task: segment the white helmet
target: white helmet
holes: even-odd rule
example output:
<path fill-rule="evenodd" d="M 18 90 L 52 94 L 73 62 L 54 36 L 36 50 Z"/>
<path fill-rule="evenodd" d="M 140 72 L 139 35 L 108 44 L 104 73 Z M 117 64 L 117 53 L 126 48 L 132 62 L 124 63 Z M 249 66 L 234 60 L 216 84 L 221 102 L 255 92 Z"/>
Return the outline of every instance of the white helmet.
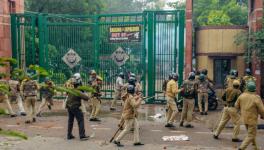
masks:
<path fill-rule="evenodd" d="M 75 73 L 73 76 L 74 78 L 78 80 L 79 79 L 81 79 L 81 77 L 80 73 Z"/>

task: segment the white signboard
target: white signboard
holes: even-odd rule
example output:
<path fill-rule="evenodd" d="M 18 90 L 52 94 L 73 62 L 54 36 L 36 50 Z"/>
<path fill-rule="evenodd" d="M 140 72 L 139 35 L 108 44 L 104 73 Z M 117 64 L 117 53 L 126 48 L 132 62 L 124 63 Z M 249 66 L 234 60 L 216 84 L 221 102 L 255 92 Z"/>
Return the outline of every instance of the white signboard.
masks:
<path fill-rule="evenodd" d="M 62 60 L 71 68 L 75 67 L 81 60 L 81 58 L 74 50 L 70 48 L 68 52 L 63 56 Z"/>
<path fill-rule="evenodd" d="M 120 47 L 118 47 L 116 51 L 111 55 L 112 60 L 120 67 L 120 66 L 124 65 L 129 58 L 129 55 Z"/>

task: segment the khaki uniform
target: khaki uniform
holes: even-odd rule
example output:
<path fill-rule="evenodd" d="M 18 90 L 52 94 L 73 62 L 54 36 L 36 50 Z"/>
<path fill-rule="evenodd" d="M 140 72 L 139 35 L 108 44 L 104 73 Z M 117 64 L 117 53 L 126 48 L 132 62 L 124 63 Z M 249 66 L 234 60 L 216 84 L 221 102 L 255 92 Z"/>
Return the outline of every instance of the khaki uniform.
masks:
<path fill-rule="evenodd" d="M 114 98 L 112 101 L 111 108 L 115 108 L 116 106 L 117 100 L 121 100 L 122 88 L 124 86 L 123 79 L 120 77 L 118 77 L 116 81 L 115 93 Z"/>
<path fill-rule="evenodd" d="M 223 110 L 220 122 L 218 127 L 216 130 L 215 135 L 218 136 L 224 128 L 228 121 L 231 119 L 232 123 L 234 124 L 233 133 L 232 139 L 238 139 L 238 137 L 240 130 L 240 115 L 238 114 L 238 110 L 234 107 L 236 102 L 238 98 L 241 93 L 241 91 L 237 89 L 231 88 L 227 88 L 229 89 L 226 89 L 224 94 L 223 96 L 223 100 L 226 101 L 226 105 Z"/>
<path fill-rule="evenodd" d="M 183 124 L 186 119 L 186 124 L 184 125 L 191 125 L 193 111 L 194 109 L 194 105 L 195 101 L 194 99 L 197 88 L 197 84 L 195 80 L 191 81 L 192 80 L 185 80 L 183 83 L 183 88 L 190 87 L 191 87 L 192 91 L 193 91 L 191 95 L 189 96 L 184 96 L 183 102 L 183 106 L 181 116 L 181 121 Z"/>
<path fill-rule="evenodd" d="M 4 102 L 5 103 L 8 110 L 8 113 L 11 115 L 15 115 L 14 111 L 13 111 L 12 107 L 8 98 L 8 95 L 3 93 L 0 93 L 0 102 Z M 1 79 L 0 82 L 2 84 L 8 85 L 8 81 L 4 80 Z"/>
<path fill-rule="evenodd" d="M 36 111 L 35 106 L 37 98 L 37 94 L 38 88 L 37 82 L 33 80 L 27 80 L 27 79 L 23 81 L 22 82 L 20 90 L 22 92 L 25 99 L 26 106 L 27 112 L 27 121 L 31 121 L 30 122 L 34 120 L 36 116 Z"/>
<path fill-rule="evenodd" d="M 52 98 L 54 94 L 54 88 L 53 90 L 54 84 L 52 81 L 50 81 L 47 83 L 44 84 L 48 87 L 43 87 L 42 90 L 43 90 L 42 101 L 38 109 L 37 115 L 38 114 L 40 114 L 43 110 L 45 106 L 45 105 L 49 105 L 52 106 L 53 104 L 53 100 Z"/>
<path fill-rule="evenodd" d="M 122 117 L 124 118 L 125 122 L 125 127 L 123 131 L 119 134 L 115 140 L 115 141 L 120 142 L 121 138 L 122 140 L 126 134 L 129 133 L 131 128 L 134 127 L 134 143 L 136 143 L 140 142 L 139 135 L 139 126 L 137 118 L 137 108 L 140 106 L 141 102 L 141 101 L 135 99 L 135 97 L 133 95 L 129 94 L 125 102 L 124 108 L 123 110 Z"/>
<path fill-rule="evenodd" d="M 101 106 L 101 89 L 100 85 L 98 85 L 96 80 L 92 82 L 92 86 L 96 91 L 96 93 L 93 93 L 91 98 L 92 106 L 92 110 L 90 119 L 91 118 L 97 118 L 97 116 L 100 110 Z"/>
<path fill-rule="evenodd" d="M 241 87 L 242 85 L 242 90 L 245 91 L 246 91 L 246 86 L 249 81 L 252 81 L 256 83 L 256 78 L 255 77 L 250 75 L 247 75 L 243 77 L 242 79 L 242 83 Z"/>
<path fill-rule="evenodd" d="M 25 113 L 25 110 L 23 104 L 22 98 L 20 92 L 20 85 L 19 81 L 14 80 L 10 80 L 8 81 L 10 86 L 11 92 L 10 98 L 11 97 L 15 97 L 18 105 L 19 111 L 21 113 Z"/>
<path fill-rule="evenodd" d="M 178 84 L 175 80 L 171 79 L 167 84 L 166 91 L 167 109 L 167 115 L 166 113 L 167 120 L 167 124 L 172 124 L 176 118 L 177 112 L 178 114 L 178 109 L 175 101 L 177 94 L 180 92 L 178 88 Z"/>
<path fill-rule="evenodd" d="M 255 150 L 257 150 L 258 149 L 256 141 L 257 128 L 258 120 L 258 115 L 261 115 L 261 117 L 264 117 L 264 106 L 262 102 L 260 97 L 254 92 L 246 92 L 242 94 L 241 94 L 238 99 L 236 103 L 235 102 L 235 107 L 241 111 L 242 118 L 244 122 L 248 132 L 248 134 L 241 144 L 240 149 L 244 150 L 245 149 L 246 149 L 248 145 L 252 143 L 254 147 Z"/>
<path fill-rule="evenodd" d="M 228 88 L 233 88 L 233 82 L 234 80 L 238 80 L 240 83 L 241 86 L 241 79 L 237 77 L 231 76 L 227 76 L 225 80 L 225 86 L 226 90 Z"/>
<path fill-rule="evenodd" d="M 203 112 L 202 102 L 204 99 L 204 111 L 207 112 L 208 110 L 208 89 L 211 87 L 209 81 L 205 80 L 203 81 L 198 81 L 198 101 L 199 111 L 202 112 Z"/>

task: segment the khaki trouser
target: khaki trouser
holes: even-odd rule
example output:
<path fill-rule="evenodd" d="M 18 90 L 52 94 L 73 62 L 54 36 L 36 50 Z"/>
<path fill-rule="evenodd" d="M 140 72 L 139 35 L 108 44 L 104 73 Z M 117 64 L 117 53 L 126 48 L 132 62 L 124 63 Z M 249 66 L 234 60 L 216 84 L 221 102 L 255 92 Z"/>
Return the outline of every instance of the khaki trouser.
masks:
<path fill-rule="evenodd" d="M 139 126 L 137 118 L 133 118 L 135 119 L 131 119 L 125 120 L 125 126 L 124 130 L 120 133 L 116 139 L 117 142 L 121 142 L 119 141 L 122 140 L 126 134 L 130 132 L 130 131 L 134 124 L 134 143 L 136 143 L 140 142 L 139 137 Z"/>
<path fill-rule="evenodd" d="M 167 111 L 166 115 L 167 119 L 167 123 L 171 124 L 175 121 L 177 113 L 178 113 L 178 109 L 176 105 L 175 99 L 171 97 L 166 96 L 168 97 L 166 97 L 167 101 Z"/>
<path fill-rule="evenodd" d="M 36 111 L 35 106 L 37 98 L 36 96 L 27 96 L 29 97 L 25 97 L 25 101 L 27 112 L 27 121 L 32 121 L 34 117 L 35 118 L 36 116 Z"/>
<path fill-rule="evenodd" d="M 121 90 L 115 90 L 114 99 L 112 101 L 111 108 L 115 108 L 117 103 L 117 100 L 121 100 Z"/>
<path fill-rule="evenodd" d="M 186 125 L 189 125 L 190 124 L 192 120 L 192 116 L 194 107 L 194 99 L 190 99 L 184 98 L 183 102 L 183 106 L 181 116 L 181 122 L 184 122 L 186 119 Z"/>
<path fill-rule="evenodd" d="M 14 115 L 15 114 L 13 110 L 7 95 L 1 95 L 0 98 L 0 102 L 4 102 L 5 103 L 8 110 L 8 112 L 10 115 Z"/>
<path fill-rule="evenodd" d="M 238 113 L 236 108 L 232 107 L 224 107 L 223 112 L 221 113 L 223 113 L 219 124 L 217 129 L 216 130 L 215 135 L 218 136 L 224 128 L 228 121 L 231 119 L 231 120 L 234 125 L 232 139 L 238 139 L 238 137 L 240 130 L 240 115 Z"/>
<path fill-rule="evenodd" d="M 245 125 L 248 133 L 246 137 L 243 141 L 240 147 L 240 149 L 245 150 L 250 143 L 252 143 L 254 147 L 255 150 L 259 150 L 258 149 L 256 141 L 257 127 L 256 125 L 246 125 L 248 124 Z"/>
<path fill-rule="evenodd" d="M 16 97 L 16 98 L 18 105 L 20 113 L 24 112 L 23 113 L 26 111 L 25 110 L 23 104 L 22 98 L 19 92 L 18 94 L 17 92 Z"/>
<path fill-rule="evenodd" d="M 208 93 L 202 92 L 204 93 L 198 93 L 198 101 L 199 111 L 202 112 L 203 112 L 202 106 L 202 102 L 204 99 L 204 106 L 205 104 L 204 109 L 204 111 L 207 112 L 208 110 Z"/>
<path fill-rule="evenodd" d="M 101 107 L 101 103 L 100 99 L 96 97 L 92 97 L 91 100 L 92 104 L 92 108 L 91 117 L 89 118 L 96 118 L 99 112 Z"/>
<path fill-rule="evenodd" d="M 42 112 L 45 106 L 45 104 L 46 106 L 48 102 L 46 98 L 42 98 L 42 101 L 38 109 L 38 110 L 37 114 Z"/>
<path fill-rule="evenodd" d="M 81 100 L 81 107 L 80 108 L 85 115 L 87 113 L 86 104 L 84 103 L 87 103 L 83 100 Z"/>

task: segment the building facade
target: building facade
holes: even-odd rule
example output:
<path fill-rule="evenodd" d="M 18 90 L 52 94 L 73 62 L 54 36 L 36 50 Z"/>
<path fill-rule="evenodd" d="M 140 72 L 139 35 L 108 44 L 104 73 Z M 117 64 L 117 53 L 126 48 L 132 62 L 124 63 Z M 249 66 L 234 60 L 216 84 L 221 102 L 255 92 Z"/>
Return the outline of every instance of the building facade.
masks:
<path fill-rule="evenodd" d="M 11 37 L 10 13 L 20 13 L 24 12 L 24 0 L 0 0 L 0 57 L 10 57 L 12 56 Z M 8 72 L 8 68 L 0 68 L 0 71 Z"/>
<path fill-rule="evenodd" d="M 248 3 L 249 8 L 248 13 L 249 15 L 248 20 L 249 32 L 255 32 L 261 30 L 263 27 L 263 0 L 249 0 Z M 252 68 L 253 73 L 257 80 L 257 91 L 264 99 L 264 64 L 263 60 L 261 61 L 258 57 L 253 54 L 252 58 L 252 62 L 250 67 Z"/>
<path fill-rule="evenodd" d="M 229 73 L 231 69 L 237 69 L 240 77 L 244 75 L 245 66 L 245 62 L 244 58 L 245 48 L 243 44 L 239 45 L 235 44 L 236 36 L 242 32 L 247 32 L 247 28 L 244 26 L 205 26 L 196 29 L 196 51 L 197 69 L 207 69 L 209 78 L 214 80 L 215 86 L 221 88 L 223 87 L 225 78 Z"/>

